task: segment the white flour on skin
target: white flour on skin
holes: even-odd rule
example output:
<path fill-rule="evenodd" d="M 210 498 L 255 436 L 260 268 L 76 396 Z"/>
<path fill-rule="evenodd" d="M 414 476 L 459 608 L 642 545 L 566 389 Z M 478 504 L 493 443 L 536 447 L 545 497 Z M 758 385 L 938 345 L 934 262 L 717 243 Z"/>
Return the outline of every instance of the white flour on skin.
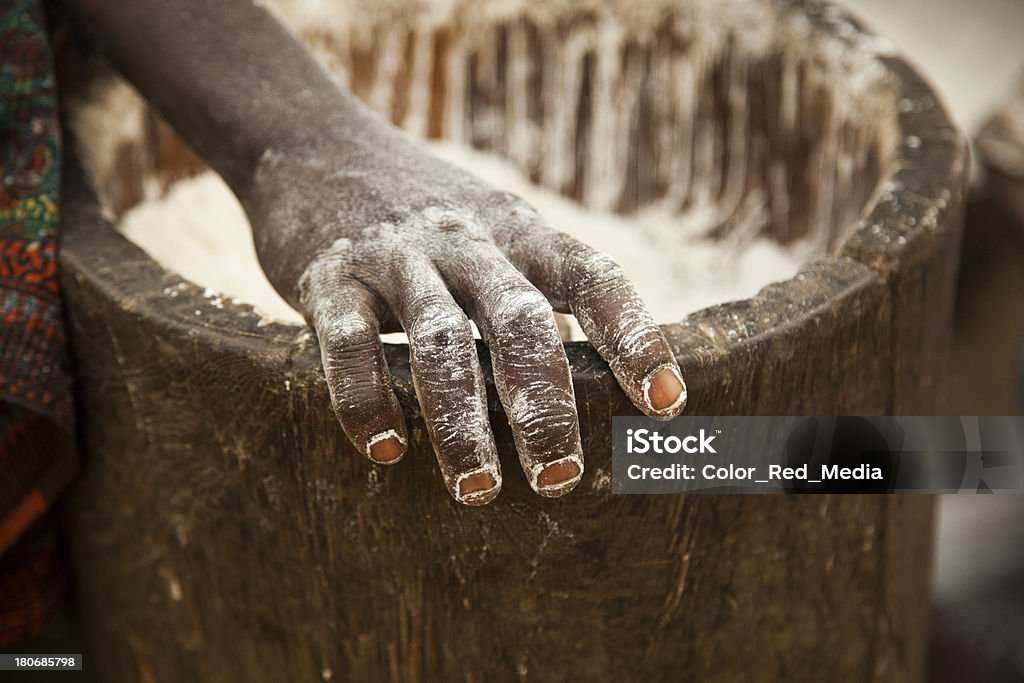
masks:
<path fill-rule="evenodd" d="M 664 211 L 612 231 L 606 250 L 639 265 L 619 269 L 601 251 L 548 231 L 547 221 L 591 241 L 621 220 L 594 212 L 559 218 L 528 185 L 495 194 L 486 183 L 424 155 L 345 96 L 318 98 L 313 94 L 334 92 L 320 73 L 307 74 L 317 88 L 279 91 L 262 106 L 285 102 L 317 114 L 282 148 L 262 148 L 253 178 L 242 182 L 259 252 L 271 282 L 315 323 L 332 401 L 348 436 L 359 447 L 390 428 L 402 435 L 400 412 L 365 408 L 390 394 L 382 361 L 366 378 L 349 371 L 383 359 L 374 318 L 385 314 L 384 301 L 409 331 L 414 384 L 446 484 L 458 501 L 481 504 L 501 483 L 485 471 L 497 462 L 483 402 L 475 351 L 468 320 L 452 295 L 479 320 L 493 360 L 497 387 L 532 487 L 544 495 L 580 479 L 582 460 L 569 371 L 550 309 L 513 263 L 561 310 L 573 310 L 633 403 L 652 416 L 681 411 L 682 402 L 654 409 L 653 381 L 677 370 L 670 348 L 627 277 L 666 290 L 669 314 L 656 309 L 657 295 L 645 295 L 662 320 L 678 320 L 687 310 L 678 305 L 702 284 L 719 280 L 765 225 L 784 240 L 835 224 L 847 225 L 861 203 L 849 194 L 858 169 L 887 164 L 873 124 L 865 128 L 851 121 L 887 120 L 892 111 L 871 87 L 881 75 L 872 50 L 846 39 L 819 46 L 809 24 L 768 15 L 765 3 L 705 1 L 681 8 L 663 23 L 669 3 L 594 2 L 595 22 L 573 23 L 564 36 L 559 19 L 585 11 L 578 3 L 458 3 L 458 13 L 431 19 L 403 0 L 374 21 L 358 12 L 323 33 L 309 32 L 338 81 L 399 127 L 497 151 L 555 190 L 570 190 L 590 210 L 660 206 Z M 800 157 L 814 160 L 807 173 L 790 174 L 784 157 L 765 174 L 750 138 L 758 110 L 744 94 L 761 58 L 786 47 L 780 85 L 806 63 L 805 91 L 826 94 L 835 83 L 852 85 L 828 99 L 828 129 Z M 712 230 L 731 239 L 717 251 L 728 258 L 700 259 L 700 237 Z M 483 106 L 504 80 L 516 86 L 508 93 L 512 102 L 537 103 L 542 108 Z M 642 106 L 646 58 L 637 45 L 648 44 L 656 98 Z M 722 115 L 708 83 L 728 83 L 730 116 Z M 521 9 L 526 17 L 507 26 L 511 58 L 501 58 L 501 21 L 515 19 Z M 237 182 L 237 165 L 228 152 L 212 161 Z M 761 281 L 748 292 L 716 293 L 715 300 L 747 296 L 774 277 L 757 268 Z M 535 93 L 521 68 L 532 65 L 546 74 Z M 648 154 L 641 138 L 633 146 L 634 130 L 650 131 L 658 154 Z M 778 106 L 802 112 L 795 87 Z M 546 220 L 514 198 L 516 191 L 549 215 Z M 438 72 L 447 75 L 446 86 L 423 88 Z M 512 308 L 500 294 L 530 295 Z M 781 117 L 784 135 L 795 131 L 797 119 Z M 425 80 L 414 88 L 400 63 Z M 789 194 L 808 198 L 791 214 Z M 590 71 L 586 50 L 604 55 Z M 588 110 L 594 129 L 575 128 Z M 325 1 L 327 14 L 351 3 Z M 409 64 L 398 52 L 433 60 Z M 852 130 L 840 146 L 836 125 Z M 440 33 L 442 24 L 459 28 L 454 37 Z M 680 219 L 679 208 L 705 207 Z M 583 95 L 587 79 L 593 80 L 592 97 Z M 677 66 L 694 78 L 680 81 Z M 661 380 L 659 393 L 676 390 Z M 822 181 L 802 188 L 803 177 Z M 498 73 L 501 64 L 518 73 Z"/>
<path fill-rule="evenodd" d="M 430 151 L 497 187 L 519 195 L 538 210 L 554 227 L 612 256 L 626 272 L 658 323 L 678 322 L 688 314 L 714 304 L 751 297 L 765 285 L 794 276 L 811 251 L 811 244 L 799 243 L 785 247 L 765 237 L 718 241 L 701 238 L 711 226 L 711 215 L 698 209 L 680 216 L 654 211 L 626 217 L 603 211 L 588 210 L 554 192 L 532 184 L 512 163 L 498 156 L 451 143 L 429 143 Z M 292 324 L 303 324 L 303 317 L 277 294 L 259 267 L 246 214 L 223 181 L 209 170 L 198 177 L 177 182 L 165 197 L 147 201 L 124 213 L 118 229 L 162 265 L 197 284 L 254 306 L 266 319 Z M 584 340 L 581 330 L 569 316 L 559 321 L 566 339 Z M 385 341 L 404 342 L 404 335 L 384 335 Z"/>

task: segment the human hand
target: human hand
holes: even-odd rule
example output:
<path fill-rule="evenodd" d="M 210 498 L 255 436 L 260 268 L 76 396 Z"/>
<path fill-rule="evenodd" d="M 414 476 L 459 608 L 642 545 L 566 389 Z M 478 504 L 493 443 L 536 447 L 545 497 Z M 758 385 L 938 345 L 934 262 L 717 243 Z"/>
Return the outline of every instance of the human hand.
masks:
<path fill-rule="evenodd" d="M 495 498 L 502 484 L 497 452 L 488 420 L 483 378 L 467 315 L 477 322 L 492 357 L 496 387 L 510 422 L 522 465 L 535 492 L 554 497 L 570 491 L 583 475 L 583 460 L 570 371 L 551 309 L 573 313 L 632 401 L 649 415 L 668 417 L 682 410 L 686 392 L 670 347 L 620 269 L 606 256 L 552 230 L 529 206 L 422 152 L 405 136 L 381 121 L 336 84 L 300 43 L 256 2 L 195 3 L 191 0 L 68 0 L 80 23 L 95 35 L 107 54 L 194 149 L 227 181 L 248 212 L 261 265 L 276 289 L 305 315 L 318 337 L 332 403 L 342 426 L 356 448 L 378 463 L 395 463 L 403 456 L 408 440 L 402 412 L 390 384 L 379 332 L 400 325 L 409 336 L 411 367 L 417 396 L 447 487 L 459 502 L 481 505 Z"/>
<path fill-rule="evenodd" d="M 379 464 L 394 464 L 403 457 L 408 439 L 402 412 L 391 387 L 379 333 L 403 328 L 408 336 L 415 389 L 446 486 L 457 501 L 475 505 L 490 502 L 501 489 L 501 470 L 488 417 L 483 378 L 469 321 L 475 321 L 492 356 L 495 384 L 512 428 L 522 467 L 534 491 L 550 498 L 571 491 L 583 474 L 583 457 L 570 371 L 552 311 L 572 312 L 633 403 L 650 416 L 669 417 L 681 412 L 686 400 L 685 387 L 668 343 L 624 275 L 610 257 L 554 230 L 528 204 L 428 155 L 401 134 L 361 110 L 335 132 L 294 142 L 264 154 L 242 200 L 251 219 L 260 261 L 274 286 L 304 314 L 318 337 L 331 400 L 342 427 L 357 449 Z"/>

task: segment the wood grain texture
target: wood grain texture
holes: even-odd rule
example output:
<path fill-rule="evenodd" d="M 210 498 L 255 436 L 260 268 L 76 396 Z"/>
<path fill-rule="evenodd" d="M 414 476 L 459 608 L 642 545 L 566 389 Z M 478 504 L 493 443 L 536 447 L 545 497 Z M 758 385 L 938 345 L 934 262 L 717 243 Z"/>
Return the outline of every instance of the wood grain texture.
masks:
<path fill-rule="evenodd" d="M 404 347 L 388 346 L 388 359 L 410 428 L 410 454 L 397 468 L 375 468 L 348 445 L 331 410 L 315 342 L 294 327 L 266 325 L 242 305 L 214 306 L 197 287 L 162 269 L 112 230 L 73 160 L 66 178 L 62 265 L 79 385 L 85 468 L 66 506 L 82 607 L 106 681 L 766 680 L 916 681 L 921 679 L 926 628 L 932 499 L 921 496 L 613 496 L 610 492 L 610 417 L 635 413 L 596 354 L 587 345 L 569 344 L 588 472 L 576 492 L 561 500 L 540 499 L 519 476 L 509 476 L 497 501 L 481 509 L 456 505 L 445 492 L 418 411 Z M 885 58 L 901 99 L 915 102 L 899 114 L 895 165 L 848 192 L 866 203 L 862 211 L 836 210 L 836 249 L 809 263 L 794 280 L 769 286 L 753 299 L 710 308 L 664 328 L 689 382 L 691 414 L 927 414 L 940 381 L 950 330 L 966 160 L 964 143 L 920 78 L 899 59 Z M 518 471 L 508 428 L 486 366 L 493 423 L 506 472 Z"/>

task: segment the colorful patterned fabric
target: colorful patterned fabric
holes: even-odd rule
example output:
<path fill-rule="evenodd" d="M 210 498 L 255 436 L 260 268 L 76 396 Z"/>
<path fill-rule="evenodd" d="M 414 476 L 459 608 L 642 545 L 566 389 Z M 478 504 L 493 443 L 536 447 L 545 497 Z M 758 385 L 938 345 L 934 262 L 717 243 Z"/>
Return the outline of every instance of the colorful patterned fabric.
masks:
<path fill-rule="evenodd" d="M 31 633 L 38 625 L 61 580 L 54 575 L 55 539 L 39 521 L 74 473 L 74 417 L 69 356 L 57 275 L 57 237 L 61 148 L 53 59 L 40 0 L 0 0 L 0 644 L 12 637 Z"/>
<path fill-rule="evenodd" d="M 19 640 L 38 636 L 46 630 L 48 619 L 55 613 L 67 595 L 68 581 L 67 562 L 54 523 L 45 517 L 22 534 L 17 543 L 0 558 L 0 651 Z"/>

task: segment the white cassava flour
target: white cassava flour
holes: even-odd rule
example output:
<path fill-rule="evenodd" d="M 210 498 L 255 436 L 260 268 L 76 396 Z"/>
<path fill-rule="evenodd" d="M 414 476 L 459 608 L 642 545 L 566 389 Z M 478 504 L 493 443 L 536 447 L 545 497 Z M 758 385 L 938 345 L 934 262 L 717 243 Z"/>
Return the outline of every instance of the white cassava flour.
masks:
<path fill-rule="evenodd" d="M 657 322 L 679 322 L 687 314 L 713 304 L 750 297 L 767 284 L 794 276 L 812 248 L 805 243 L 786 247 L 762 237 L 716 241 L 702 237 L 714 221 L 709 211 L 698 209 L 682 215 L 656 211 L 627 217 L 608 212 L 588 210 L 552 191 L 532 184 L 513 164 L 496 155 L 449 143 L 430 143 L 430 151 L 475 174 L 495 186 L 517 194 L 536 208 L 553 226 L 613 256 L 631 278 Z M 224 182 L 209 170 L 199 176 L 176 183 L 164 197 L 146 201 L 126 212 L 119 224 L 119 230 L 161 264 L 197 284 L 254 306 L 264 317 L 286 323 L 302 323 L 302 316 L 281 298 L 266 279 L 258 263 L 246 215 Z M 578 328 L 572 325 L 571 339 L 584 338 Z"/>

